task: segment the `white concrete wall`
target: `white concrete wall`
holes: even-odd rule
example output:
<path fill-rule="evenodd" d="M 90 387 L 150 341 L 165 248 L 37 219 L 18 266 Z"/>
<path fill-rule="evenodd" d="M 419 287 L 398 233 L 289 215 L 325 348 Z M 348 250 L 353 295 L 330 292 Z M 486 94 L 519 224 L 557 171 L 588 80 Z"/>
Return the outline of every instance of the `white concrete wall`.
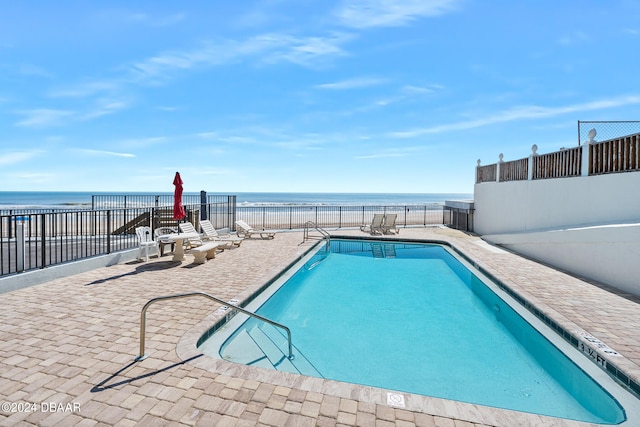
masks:
<path fill-rule="evenodd" d="M 72 262 L 60 264 L 41 269 L 32 270 L 0 278 L 0 294 L 27 287 L 41 284 L 53 280 L 66 277 L 99 268 L 106 267 L 129 261 L 135 260 L 137 256 L 138 248 L 89 258 L 82 259 Z"/>
<path fill-rule="evenodd" d="M 498 183 L 486 183 L 476 184 L 474 190 L 475 211 L 474 216 L 474 231 L 481 235 L 549 229 L 585 225 L 640 222 L 640 172 L 622 173 L 588 177 L 563 178 L 528 181 L 517 181 Z"/>
<path fill-rule="evenodd" d="M 475 213 L 474 231 L 490 242 L 502 245 L 514 251 L 582 277 L 589 278 L 640 296 L 640 171 L 598 176 L 510 182 L 476 184 L 474 191 Z"/>
<path fill-rule="evenodd" d="M 640 223 L 632 224 L 571 228 L 551 231 L 484 235 L 484 239 L 529 257 L 585 278 L 595 280 L 632 294 L 640 296 Z"/>

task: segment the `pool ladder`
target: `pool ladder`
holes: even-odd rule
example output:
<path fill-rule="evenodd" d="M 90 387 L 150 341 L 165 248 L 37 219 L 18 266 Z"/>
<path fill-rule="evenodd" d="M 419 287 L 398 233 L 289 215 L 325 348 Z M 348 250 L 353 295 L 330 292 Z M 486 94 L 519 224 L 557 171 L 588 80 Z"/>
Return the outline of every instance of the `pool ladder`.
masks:
<path fill-rule="evenodd" d="M 310 229 L 314 229 L 321 234 L 321 239 L 327 240 L 327 245 L 326 249 L 329 250 L 330 240 L 330 234 L 325 230 L 312 221 L 308 221 L 304 224 L 303 235 L 303 243 L 311 238 L 309 234 Z"/>
<path fill-rule="evenodd" d="M 197 296 L 201 296 L 215 301 L 245 314 L 282 329 L 286 332 L 288 341 L 288 359 L 293 360 L 291 332 L 288 327 L 272 320 L 232 304 L 203 292 L 192 292 L 190 293 L 178 294 L 153 298 L 146 303 L 143 308 L 141 313 L 140 332 L 140 353 L 135 359 L 135 361 L 140 361 L 146 359 L 145 350 L 146 318 L 146 312 L 149 306 L 156 302 L 160 301 Z"/>

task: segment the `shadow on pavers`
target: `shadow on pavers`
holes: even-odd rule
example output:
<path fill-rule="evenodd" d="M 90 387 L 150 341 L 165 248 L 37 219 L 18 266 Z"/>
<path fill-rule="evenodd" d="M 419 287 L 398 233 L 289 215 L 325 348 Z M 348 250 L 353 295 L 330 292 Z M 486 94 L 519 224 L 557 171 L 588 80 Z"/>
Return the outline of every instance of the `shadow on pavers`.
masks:
<path fill-rule="evenodd" d="M 92 388 L 90 392 L 94 393 L 104 391 L 113 388 L 132 383 L 136 381 L 144 379 L 180 366 L 203 356 L 203 354 L 199 354 L 181 362 L 175 363 L 164 368 L 147 373 L 133 378 L 129 378 L 107 385 L 107 383 L 113 381 L 124 372 L 135 365 L 139 361 L 135 360 L 125 366 Z"/>
<path fill-rule="evenodd" d="M 164 270 L 177 267 L 176 266 L 181 266 L 181 262 L 169 261 L 165 261 L 163 262 L 147 263 L 139 265 L 134 271 L 113 276 L 95 280 L 84 285 L 87 286 L 99 284 L 129 276 L 135 275 L 149 271 L 157 271 Z"/>

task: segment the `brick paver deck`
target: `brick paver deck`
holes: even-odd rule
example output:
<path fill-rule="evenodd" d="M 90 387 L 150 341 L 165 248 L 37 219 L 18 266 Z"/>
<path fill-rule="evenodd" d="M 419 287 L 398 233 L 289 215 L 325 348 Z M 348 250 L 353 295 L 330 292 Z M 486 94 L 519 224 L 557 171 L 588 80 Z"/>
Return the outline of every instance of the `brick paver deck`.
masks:
<path fill-rule="evenodd" d="M 158 296 L 197 291 L 206 292 L 226 300 L 246 298 L 309 248 L 313 242 L 301 244 L 302 232 L 279 233 L 274 240 L 246 240 L 240 248 L 224 252 L 204 265 L 193 265 L 190 255 L 184 263 L 174 263 L 169 255 L 146 263 L 133 262 L 99 269 L 1 295 L 0 354 L 0 425 L 85 426 L 113 425 L 128 426 L 196 425 L 201 426 L 353 426 L 442 426 L 463 427 L 531 425 L 581 426 L 586 424 L 407 394 L 405 409 L 388 405 L 386 390 L 241 366 L 199 355 L 194 342 L 221 315 L 212 313 L 220 306 L 206 299 L 185 299 L 156 303 L 147 312 L 146 360 L 133 362 L 139 348 L 140 311 L 147 300 Z M 640 306 L 638 299 L 624 298 L 573 277 L 490 246 L 473 236 L 438 227 L 402 229 L 399 237 L 444 240 L 452 243 L 477 263 L 528 300 L 567 330 L 588 332 L 621 354 L 614 363 L 626 374 L 640 383 Z M 366 236 L 358 230 L 338 230 L 333 233 Z"/>

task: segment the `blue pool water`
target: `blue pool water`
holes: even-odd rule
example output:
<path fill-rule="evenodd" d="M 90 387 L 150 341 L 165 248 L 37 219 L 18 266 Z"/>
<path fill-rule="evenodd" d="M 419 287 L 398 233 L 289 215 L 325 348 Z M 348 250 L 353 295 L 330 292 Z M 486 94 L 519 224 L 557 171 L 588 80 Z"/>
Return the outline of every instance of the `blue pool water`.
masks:
<path fill-rule="evenodd" d="M 220 356 L 228 360 L 360 384 L 502 408 L 589 422 L 615 424 L 625 420 L 624 411 L 616 400 L 538 332 L 442 246 L 426 244 L 403 244 L 332 240 L 330 253 L 319 252 L 273 294 L 257 311 L 261 315 L 288 326 L 292 332 L 295 360 L 285 358 L 287 341 L 282 331 L 262 322 L 248 320 L 220 348 Z"/>

